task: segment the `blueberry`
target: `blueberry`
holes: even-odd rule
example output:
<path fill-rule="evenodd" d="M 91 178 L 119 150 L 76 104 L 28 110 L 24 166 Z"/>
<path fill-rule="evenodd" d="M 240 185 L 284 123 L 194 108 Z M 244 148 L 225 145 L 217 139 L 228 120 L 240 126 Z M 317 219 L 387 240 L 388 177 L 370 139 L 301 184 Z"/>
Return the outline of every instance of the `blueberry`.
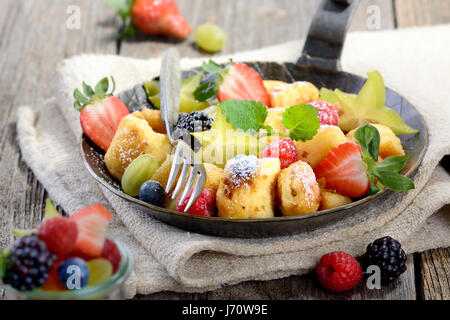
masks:
<path fill-rule="evenodd" d="M 69 290 L 80 289 L 84 287 L 88 284 L 89 278 L 90 276 L 88 267 L 86 263 L 83 259 L 79 258 L 69 258 L 61 263 L 58 269 L 59 278 L 62 284 Z"/>
<path fill-rule="evenodd" d="M 159 182 L 151 180 L 148 180 L 141 186 L 139 194 L 139 199 L 150 204 L 161 207 L 163 206 L 165 195 L 165 191 L 163 187 Z"/>

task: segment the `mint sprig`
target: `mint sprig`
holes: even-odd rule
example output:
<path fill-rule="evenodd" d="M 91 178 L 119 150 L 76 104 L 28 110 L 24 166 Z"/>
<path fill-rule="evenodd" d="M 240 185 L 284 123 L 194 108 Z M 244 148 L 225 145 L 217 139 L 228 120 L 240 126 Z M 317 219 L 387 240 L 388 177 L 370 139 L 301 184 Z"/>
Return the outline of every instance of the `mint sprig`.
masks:
<path fill-rule="evenodd" d="M 240 130 L 257 132 L 261 130 L 265 130 L 264 136 L 272 135 L 274 134 L 287 135 L 264 124 L 268 114 L 267 107 L 260 102 L 244 100 L 227 100 L 222 102 L 218 105 L 222 112 L 226 117 L 228 123 L 232 124 L 235 128 Z M 295 141 L 299 140 L 306 141 L 312 139 L 317 133 L 320 123 L 317 109 L 310 105 L 304 104 L 288 108 L 282 115 L 282 123 L 285 128 L 290 130 L 289 137 Z"/>
<path fill-rule="evenodd" d="M 79 89 L 75 89 L 73 95 L 75 99 L 74 106 L 76 110 L 81 111 L 85 106 L 94 102 L 102 100 L 105 96 L 112 96 L 115 90 L 116 86 L 114 78 L 111 75 L 112 88 L 110 92 L 108 92 L 109 88 L 109 81 L 107 77 L 102 79 L 95 85 L 94 89 L 83 81 L 82 86 L 83 94 Z"/>
<path fill-rule="evenodd" d="M 381 162 L 377 164 L 380 141 L 380 136 L 377 128 L 369 124 L 366 124 L 358 129 L 355 133 L 355 137 L 361 148 L 363 156 L 363 160 L 366 165 L 370 183 L 370 191 L 372 195 L 384 187 L 396 191 L 405 191 L 416 188 L 412 181 L 398 172 L 403 169 L 407 162 L 410 156 L 409 154 L 402 156 L 392 156 L 385 159 Z M 374 181 L 376 177 L 377 182 Z"/>
<path fill-rule="evenodd" d="M 228 71 L 228 65 L 223 67 L 217 63 L 210 59 L 208 62 L 202 62 L 202 68 L 205 72 L 209 74 L 206 81 L 202 82 L 194 91 L 193 94 L 196 100 L 200 102 L 206 101 L 212 99 L 216 97 L 219 90 L 219 86 L 223 81 L 223 75 Z M 230 65 L 233 60 L 230 60 Z"/>

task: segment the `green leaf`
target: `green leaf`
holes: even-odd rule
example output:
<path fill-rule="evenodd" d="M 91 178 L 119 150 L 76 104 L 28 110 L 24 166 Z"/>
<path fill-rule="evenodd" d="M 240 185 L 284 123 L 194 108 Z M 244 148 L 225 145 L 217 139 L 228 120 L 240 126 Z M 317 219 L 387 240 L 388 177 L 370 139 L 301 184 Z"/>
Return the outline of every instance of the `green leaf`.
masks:
<path fill-rule="evenodd" d="M 236 129 L 240 129 L 244 131 L 251 130 L 255 132 L 259 131 L 263 125 L 268 113 L 267 108 L 260 102 L 244 100 L 227 100 L 222 102 L 218 105 L 223 113 L 226 117 L 228 123 L 232 124 Z"/>
<path fill-rule="evenodd" d="M 135 26 L 129 21 L 130 22 L 126 23 L 124 28 L 122 32 L 120 33 L 119 38 L 123 39 L 124 38 L 129 37 L 133 37 L 137 34 L 137 30 Z"/>
<path fill-rule="evenodd" d="M 199 101 L 206 101 L 216 95 L 219 89 L 218 85 L 217 85 L 216 81 L 208 81 L 206 82 L 201 84 L 194 90 L 193 94 L 196 100 Z"/>
<path fill-rule="evenodd" d="M 6 263 L 6 255 L 3 250 L 4 249 L 0 248 L 0 279 L 3 279 L 4 275 L 5 277 Z"/>
<path fill-rule="evenodd" d="M 129 10 L 128 1 L 114 0 L 106 0 L 107 3 L 114 7 L 120 12 L 121 12 Z"/>
<path fill-rule="evenodd" d="M 385 159 L 380 163 L 376 165 L 376 170 L 387 171 L 391 171 L 398 172 L 403 169 L 407 162 L 410 156 L 408 153 L 407 155 L 401 156 L 392 156 Z"/>
<path fill-rule="evenodd" d="M 363 153 L 367 153 L 371 156 L 373 160 L 377 161 L 378 159 L 380 140 L 380 136 L 377 128 L 369 124 L 367 124 L 357 129 L 355 133 L 355 137 L 362 149 Z"/>
<path fill-rule="evenodd" d="M 95 94 L 98 95 L 103 95 L 107 93 L 109 86 L 109 81 L 107 77 L 105 77 L 98 82 L 95 87 Z"/>
<path fill-rule="evenodd" d="M 374 178 L 371 174 L 369 178 L 370 184 L 370 194 L 374 194 L 378 192 L 379 190 L 380 192 L 380 189 L 376 184 L 374 180 Z"/>
<path fill-rule="evenodd" d="M 306 141 L 312 139 L 316 135 L 318 130 L 320 126 L 320 121 L 318 117 L 318 110 L 312 106 L 307 104 L 303 104 L 301 105 L 291 106 L 283 113 L 282 118 L 282 124 L 285 128 L 290 130 L 290 135 L 291 139 L 295 140 L 299 140 Z"/>
<path fill-rule="evenodd" d="M 79 89 L 75 89 L 75 90 L 73 95 L 75 99 L 74 106 L 78 111 L 81 111 L 86 103 L 88 102 L 88 98 L 87 98 L 83 95 Z"/>
<path fill-rule="evenodd" d="M 390 170 L 376 169 L 373 174 L 383 186 L 395 191 L 406 191 L 415 188 L 414 182 L 400 174 Z"/>
<path fill-rule="evenodd" d="M 115 80 L 113 76 L 111 76 L 112 85 L 112 89 L 110 93 L 110 95 L 113 95 L 116 88 L 116 84 Z"/>
<path fill-rule="evenodd" d="M 214 74 L 218 74 L 222 72 L 225 69 L 218 64 L 212 60 L 211 59 L 207 62 L 203 62 L 202 65 L 202 69 L 206 72 Z"/>
<path fill-rule="evenodd" d="M 87 85 L 84 81 L 82 83 L 83 91 L 86 97 L 91 98 L 94 94 L 95 93 L 91 86 Z"/>

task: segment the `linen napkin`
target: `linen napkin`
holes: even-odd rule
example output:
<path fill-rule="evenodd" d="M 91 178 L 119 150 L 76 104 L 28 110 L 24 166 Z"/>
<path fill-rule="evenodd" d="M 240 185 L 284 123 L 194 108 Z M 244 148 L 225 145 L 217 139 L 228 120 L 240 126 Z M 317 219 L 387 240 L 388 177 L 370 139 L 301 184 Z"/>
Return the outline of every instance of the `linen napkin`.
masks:
<path fill-rule="evenodd" d="M 433 248 L 450 246 L 450 214 L 432 214 L 450 201 L 450 177 L 439 164 L 443 156 L 450 153 L 450 93 L 448 89 L 448 72 L 450 68 L 450 43 L 442 39 L 450 39 L 450 25 L 433 27 L 388 31 L 352 33 L 348 35 L 342 61 L 344 70 L 364 76 L 370 71 L 379 69 L 388 86 L 407 98 L 423 116 L 429 128 L 429 145 L 422 163 L 413 178 L 416 188 L 408 192 L 392 193 L 375 201 L 371 207 L 362 210 L 359 214 L 330 227 L 290 236 L 262 239 L 240 239 L 215 237 L 188 232 L 159 222 L 102 187 L 90 177 L 81 160 L 79 142 L 81 131 L 78 112 L 73 109 L 73 90 L 83 82 L 94 83 L 103 77 L 113 75 L 117 83 L 117 93 L 160 74 L 160 59 L 142 60 L 110 55 L 79 55 L 63 61 L 58 65 L 53 87 L 55 97 L 17 110 L 18 139 L 23 157 L 48 192 L 50 197 L 69 214 L 88 205 L 99 202 L 115 213 L 109 235 L 127 244 L 134 254 L 135 264 L 134 272 L 126 284 L 126 297 L 160 291 L 201 292 L 249 280 L 269 280 L 307 272 L 315 266 L 322 255 L 332 250 L 344 250 L 355 256 L 361 255 L 368 243 L 381 236 L 389 235 L 399 240 L 408 254 Z M 232 57 L 234 61 L 296 61 L 304 41 L 293 41 L 272 47 L 215 58 L 219 63 Z M 202 59 L 185 59 L 181 61 L 183 69 L 200 66 Z"/>

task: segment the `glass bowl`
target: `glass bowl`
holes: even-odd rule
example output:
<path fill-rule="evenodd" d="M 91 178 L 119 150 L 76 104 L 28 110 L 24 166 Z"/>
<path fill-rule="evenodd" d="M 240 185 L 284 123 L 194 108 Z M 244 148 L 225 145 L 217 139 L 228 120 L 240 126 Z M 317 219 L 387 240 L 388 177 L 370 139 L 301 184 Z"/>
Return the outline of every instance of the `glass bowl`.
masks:
<path fill-rule="evenodd" d="M 24 300 L 77 300 L 100 299 L 119 299 L 123 298 L 122 285 L 128 279 L 133 267 L 133 257 L 129 249 L 123 244 L 121 242 L 115 241 L 121 254 L 121 262 L 118 269 L 109 280 L 96 286 L 82 288 L 78 290 L 58 291 L 45 291 L 40 289 L 36 289 L 31 291 L 19 291 L 9 285 L 5 285 L 7 299 Z"/>

